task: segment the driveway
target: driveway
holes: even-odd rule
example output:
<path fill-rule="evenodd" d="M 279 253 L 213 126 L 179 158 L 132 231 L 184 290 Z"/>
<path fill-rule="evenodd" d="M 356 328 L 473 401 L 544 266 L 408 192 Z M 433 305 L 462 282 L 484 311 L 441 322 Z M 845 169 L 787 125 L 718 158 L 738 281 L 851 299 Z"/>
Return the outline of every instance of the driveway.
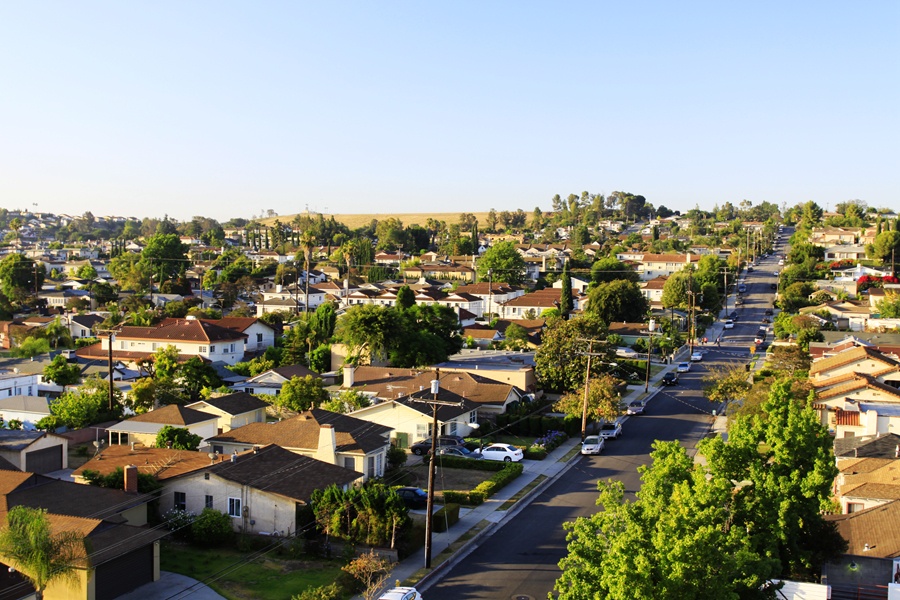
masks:
<path fill-rule="evenodd" d="M 117 600 L 187 600 L 225 600 L 223 597 L 204 584 L 192 578 L 183 575 L 162 571 L 159 581 L 146 584 L 125 595 L 120 596 Z"/>

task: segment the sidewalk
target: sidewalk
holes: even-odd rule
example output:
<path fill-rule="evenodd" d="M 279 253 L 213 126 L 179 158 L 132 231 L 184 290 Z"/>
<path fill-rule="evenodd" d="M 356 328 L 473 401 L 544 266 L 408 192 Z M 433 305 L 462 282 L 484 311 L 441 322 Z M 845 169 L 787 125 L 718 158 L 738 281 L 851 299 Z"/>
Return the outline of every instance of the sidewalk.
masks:
<path fill-rule="evenodd" d="M 393 587 L 397 581 L 404 585 L 413 585 L 421 593 L 438 582 L 445 572 L 462 560 L 503 523 L 514 516 L 523 509 L 547 487 L 574 465 L 579 456 L 580 439 L 571 438 L 554 450 L 542 461 L 523 461 L 524 473 L 480 506 L 460 508 L 460 520 L 447 531 L 433 534 L 432 543 L 432 569 L 425 574 L 424 567 L 424 548 L 400 562 L 395 567 L 389 578 L 387 587 Z M 676 366 L 672 363 L 651 378 L 649 393 L 644 394 L 643 386 L 636 387 L 621 399 L 625 405 L 638 399 L 647 404 L 660 389 L 660 381 L 664 374 Z M 624 416 L 618 419 L 623 422 L 630 417 Z M 511 500 L 522 492 L 522 496 Z"/>

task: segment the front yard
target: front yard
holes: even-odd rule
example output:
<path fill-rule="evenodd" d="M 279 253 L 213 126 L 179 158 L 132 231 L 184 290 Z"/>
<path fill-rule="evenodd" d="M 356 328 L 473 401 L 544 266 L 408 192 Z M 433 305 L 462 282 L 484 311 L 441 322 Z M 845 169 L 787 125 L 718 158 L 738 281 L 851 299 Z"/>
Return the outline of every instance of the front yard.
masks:
<path fill-rule="evenodd" d="M 435 479 L 435 498 L 443 502 L 443 490 L 451 490 L 460 491 L 471 490 L 494 475 L 495 471 L 485 471 L 473 469 L 445 468 L 439 463 L 436 468 Z M 413 475 L 414 481 L 410 484 L 427 490 L 428 484 L 428 472 L 426 464 L 417 464 L 406 468 Z"/>
<path fill-rule="evenodd" d="M 331 560 L 315 559 L 292 560 L 278 556 L 278 550 L 274 550 L 246 564 L 242 563 L 249 554 L 230 549 L 206 549 L 170 541 L 163 541 L 160 554 L 161 569 L 195 578 L 207 584 L 217 592 L 231 600 L 283 600 L 301 592 L 309 587 L 325 585 L 335 581 L 342 575 L 340 559 Z"/>

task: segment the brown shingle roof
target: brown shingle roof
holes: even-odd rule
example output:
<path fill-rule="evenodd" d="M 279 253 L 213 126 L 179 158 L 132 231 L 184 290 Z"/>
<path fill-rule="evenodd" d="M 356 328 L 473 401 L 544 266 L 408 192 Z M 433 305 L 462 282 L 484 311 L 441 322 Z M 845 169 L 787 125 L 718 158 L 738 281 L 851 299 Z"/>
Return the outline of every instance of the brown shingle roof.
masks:
<path fill-rule="evenodd" d="M 878 390 L 894 397 L 900 400 L 900 390 L 887 385 L 878 381 L 874 377 L 861 373 L 855 373 L 853 380 L 834 386 L 833 388 L 822 391 L 817 394 L 819 400 L 825 400 L 837 397 L 863 389 L 869 388 Z"/>
<path fill-rule="evenodd" d="M 117 335 L 121 339 L 138 339 L 165 342 L 181 342 L 212 343 L 220 341 L 232 341 L 246 338 L 247 335 L 215 324 L 211 322 L 194 319 L 178 319 L 165 322 L 156 327 L 145 327 L 123 326 Z"/>
<path fill-rule="evenodd" d="M 268 407 L 268 403 L 246 392 L 237 392 L 223 396 L 213 397 L 194 404 L 198 404 L 205 403 L 231 415 L 236 415 Z"/>
<path fill-rule="evenodd" d="M 128 419 L 124 422 L 138 422 L 157 423 L 182 427 L 218 418 L 211 414 L 179 405 L 169 405 Z"/>
<path fill-rule="evenodd" d="M 117 467 L 123 467 L 134 464 L 142 474 L 151 474 L 161 481 L 205 468 L 211 464 L 207 452 L 202 452 L 138 446 L 132 451 L 129 445 L 112 445 L 103 450 L 99 459 L 93 458 L 83 465 L 73 471 L 73 476 L 78 477 L 82 476 L 85 470 L 97 471 L 101 475 L 107 475 L 115 471 Z"/>
<path fill-rule="evenodd" d="M 210 444 L 221 442 L 262 446 L 273 444 L 286 448 L 313 451 L 317 449 L 322 424 L 330 424 L 334 427 L 336 442 L 336 450 L 340 452 L 359 452 L 366 453 L 383 447 L 387 443 L 386 434 L 393 430 L 389 427 L 375 424 L 351 416 L 334 413 L 321 409 L 312 409 L 296 416 L 276 423 L 252 423 L 229 431 L 207 440 Z"/>
<path fill-rule="evenodd" d="M 275 445 L 269 445 L 258 450 L 239 454 L 235 462 L 227 461 L 221 462 L 210 468 L 210 472 L 225 479 L 271 493 L 279 494 L 306 503 L 314 490 L 324 488 L 332 484 L 342 486 L 353 482 L 362 477 L 361 473 L 298 454 Z"/>

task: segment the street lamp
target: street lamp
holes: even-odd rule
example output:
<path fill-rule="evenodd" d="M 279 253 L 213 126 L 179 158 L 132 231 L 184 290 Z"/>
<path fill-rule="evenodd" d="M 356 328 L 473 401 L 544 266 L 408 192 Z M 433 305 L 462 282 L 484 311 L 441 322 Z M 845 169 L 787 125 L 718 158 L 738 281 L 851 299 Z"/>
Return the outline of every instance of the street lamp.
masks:
<path fill-rule="evenodd" d="M 652 346 L 652 335 L 656 328 L 656 324 L 655 319 L 651 318 L 648 325 L 648 342 L 647 363 L 646 368 L 645 391 L 646 394 L 649 389 L 649 383 L 651 368 L 650 369 Z"/>

